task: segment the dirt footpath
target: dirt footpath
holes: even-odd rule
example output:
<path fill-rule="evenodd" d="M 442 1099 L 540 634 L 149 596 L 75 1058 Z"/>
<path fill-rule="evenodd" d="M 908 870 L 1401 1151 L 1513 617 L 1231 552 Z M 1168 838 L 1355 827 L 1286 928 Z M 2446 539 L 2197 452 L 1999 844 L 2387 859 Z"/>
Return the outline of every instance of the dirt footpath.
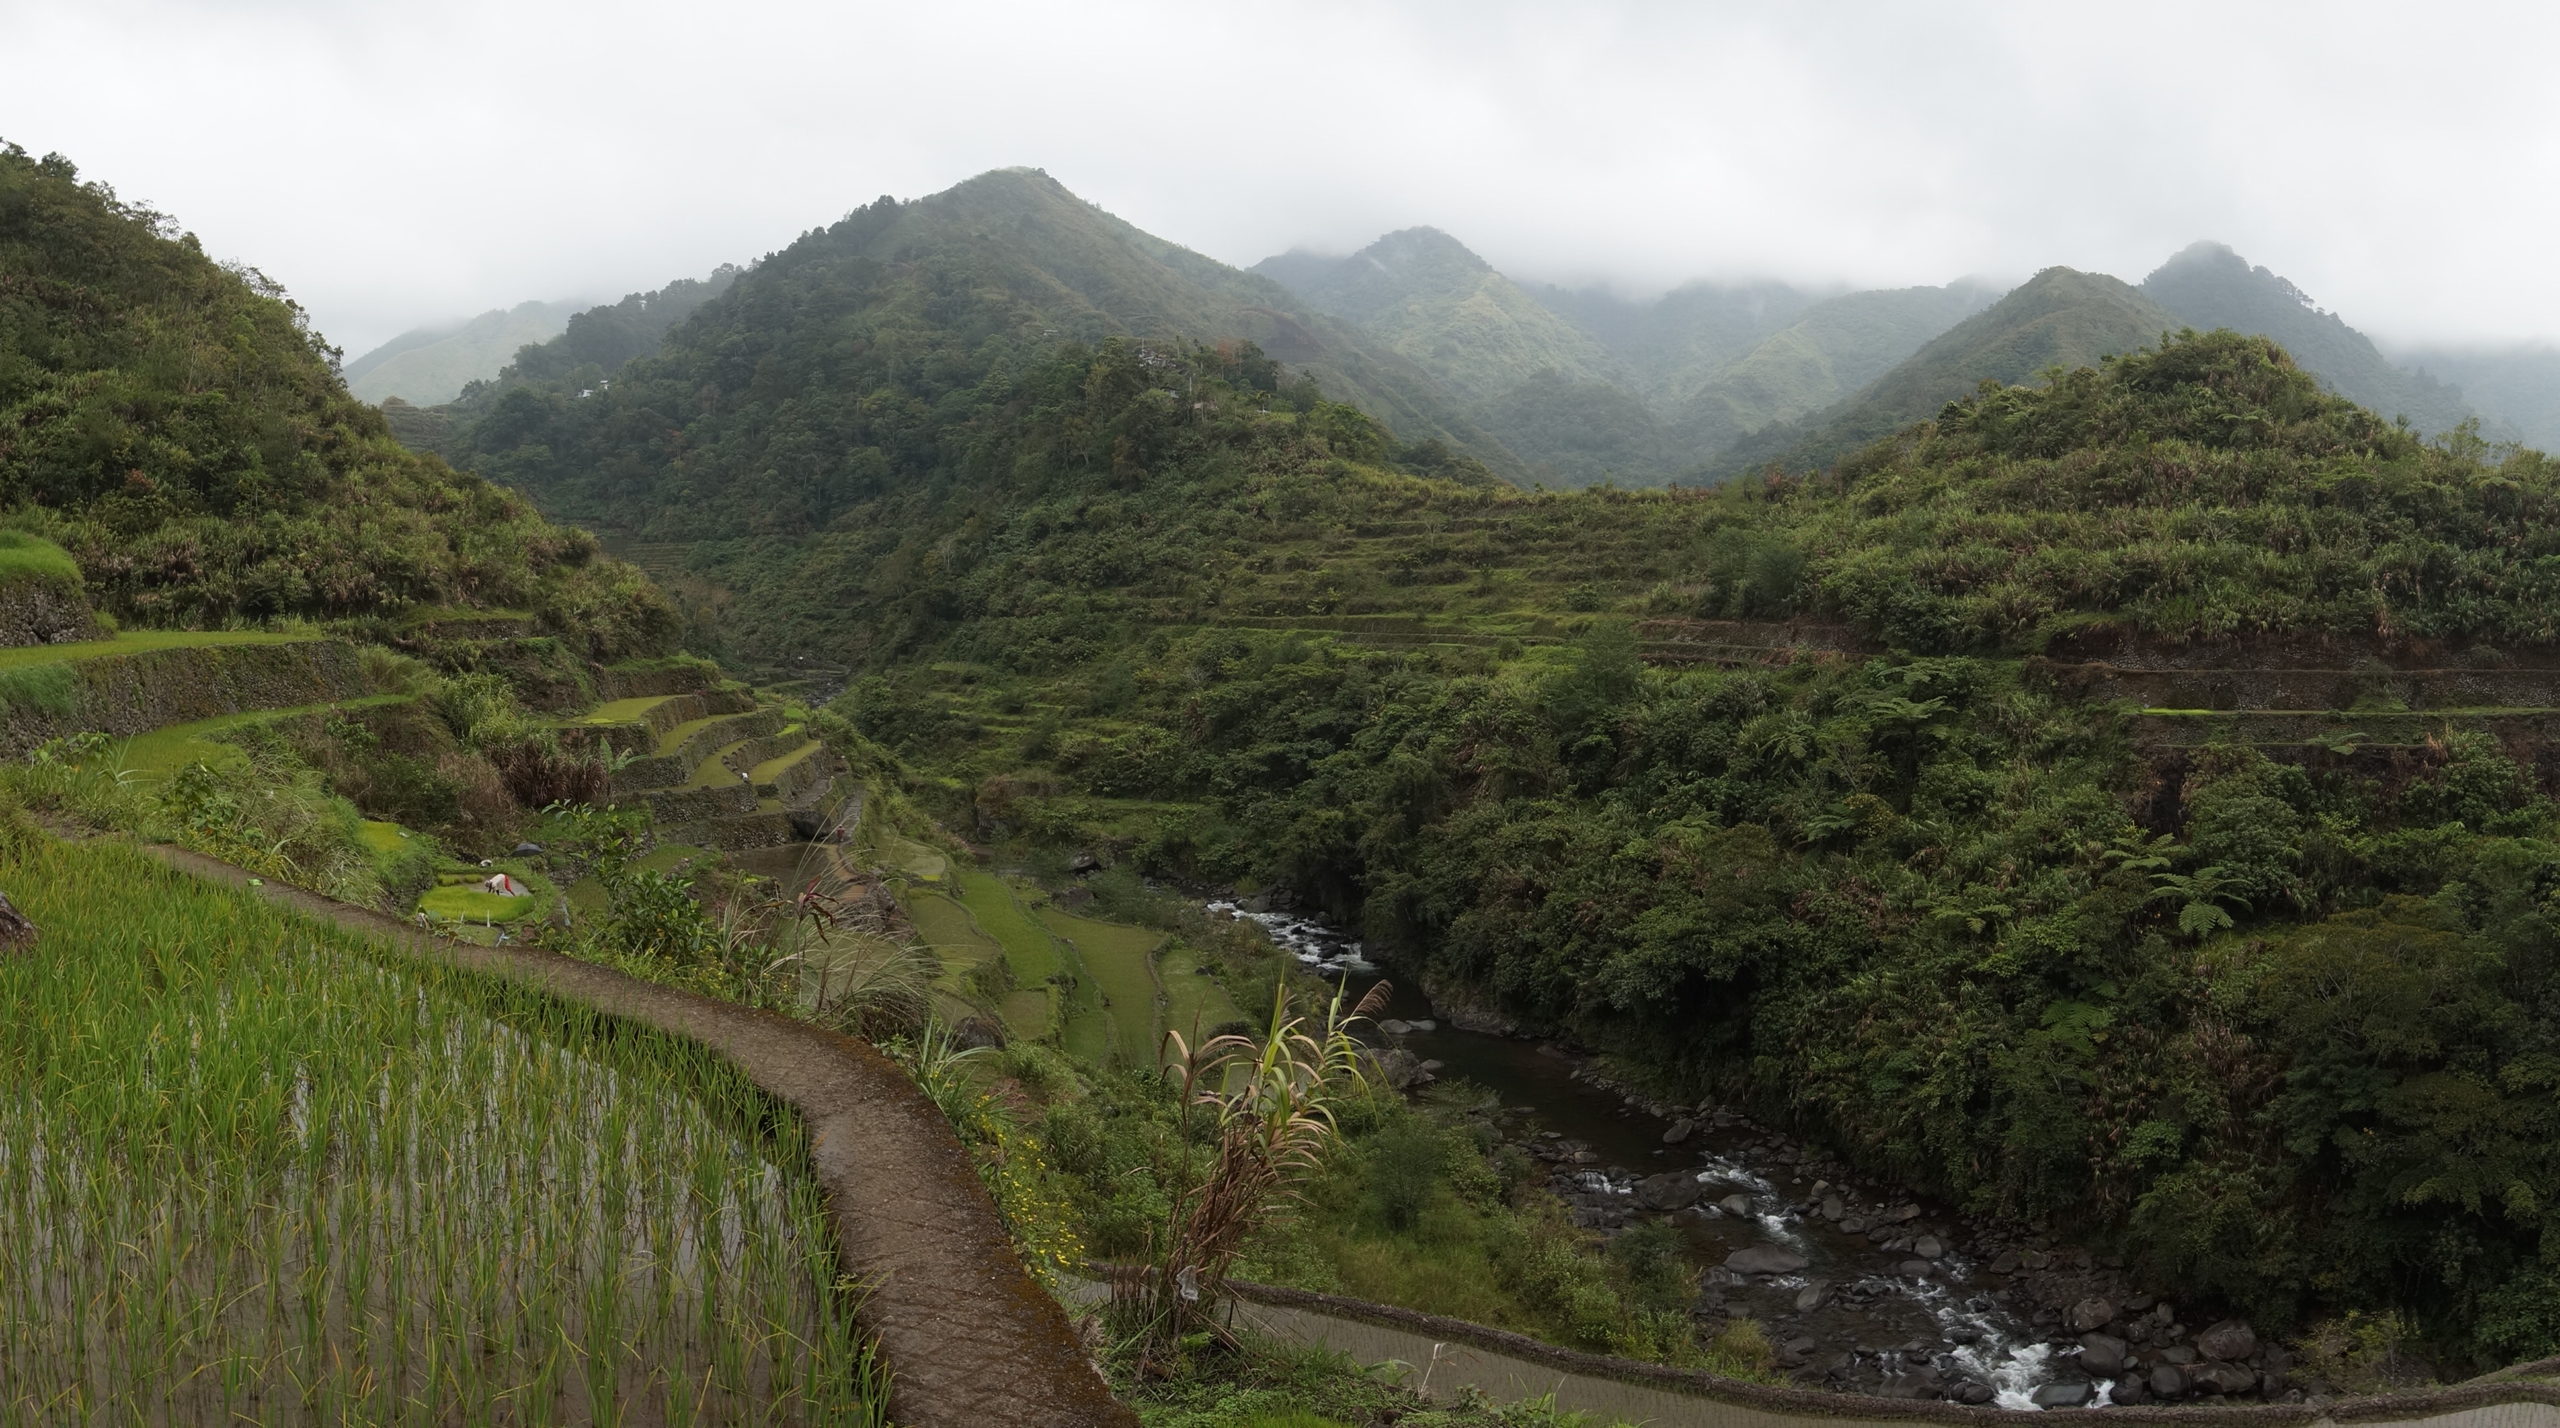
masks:
<path fill-rule="evenodd" d="M 969 1156 L 935 1106 L 895 1064 L 869 1045 L 789 1018 L 643 983 L 615 971 L 538 949 L 481 947 L 433 939 L 394 919 L 271 882 L 252 889 L 269 900 L 401 947 L 425 959 L 506 978 L 604 1013 L 696 1041 L 725 1055 L 764 1090 L 797 1108 L 812 1134 L 812 1163 L 836 1221 L 842 1265 L 868 1291 L 861 1318 L 876 1338 L 892 1377 L 891 1416 L 912 1428 L 1134 1428 L 1138 1418 L 1110 1394 L 1057 1302 L 1033 1282 L 1013 1251 Z M 237 868 L 184 850 L 153 845 L 146 850 L 185 872 L 244 888 L 252 881 Z"/>

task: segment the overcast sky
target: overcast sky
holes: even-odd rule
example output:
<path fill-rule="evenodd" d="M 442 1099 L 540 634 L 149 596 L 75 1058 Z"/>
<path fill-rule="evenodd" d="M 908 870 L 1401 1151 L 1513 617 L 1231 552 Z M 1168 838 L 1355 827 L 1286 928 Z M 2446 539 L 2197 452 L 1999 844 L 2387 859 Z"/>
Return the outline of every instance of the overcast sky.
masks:
<path fill-rule="evenodd" d="M 289 287 L 352 357 L 402 330 L 532 298 L 609 297 L 761 254 L 881 193 L 917 197 L 994 166 L 1032 164 L 1137 225 L 1239 266 L 1298 244 L 1344 252 L 1393 227 L 1441 226 L 1514 275 L 1655 289 L 1694 277 L 1757 275 L 1880 286 L 2024 274 L 2057 262 L 2138 280 L 2177 246 L 2219 237 L 2378 337 L 2560 339 L 2560 107 L 2551 96 L 2560 7 L 2524 4 L 1986 3 L 1335 3 L 1331 0 L 671 4 L 645 0 L 206 0 L 0 0 L 0 134 L 177 215 L 218 256 L 249 261 Z"/>

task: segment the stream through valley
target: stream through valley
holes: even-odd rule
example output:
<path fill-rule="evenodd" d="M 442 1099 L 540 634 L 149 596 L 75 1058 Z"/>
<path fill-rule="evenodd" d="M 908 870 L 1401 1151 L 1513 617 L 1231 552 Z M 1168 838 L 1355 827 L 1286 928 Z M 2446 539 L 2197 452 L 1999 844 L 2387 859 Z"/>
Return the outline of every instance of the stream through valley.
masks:
<path fill-rule="evenodd" d="M 1398 985 L 1377 1020 L 1382 1059 L 1400 1079 L 1468 1082 L 1492 1096 L 1497 1133 L 1538 1160 L 1579 1224 L 1605 1234 L 1653 1219 L 1679 1228 L 1702 1284 L 1695 1312 L 1703 1326 L 1746 1315 L 1762 1325 L 1783 1368 L 1805 1382 L 1864 1392 L 2015 1407 L 2098 1406 L 2150 1398 L 2134 1341 L 2153 1343 L 2172 1365 L 2195 1360 L 2168 1306 L 2127 1292 L 2109 1267 L 2084 1253 L 1984 1232 L 1888 1186 L 1856 1185 L 1824 1156 L 1717 1107 L 1644 1107 L 1603 1084 L 1587 1062 L 1557 1047 L 1450 1026 L 1414 988 Z M 1318 919 L 1210 902 L 1210 912 L 1253 922 L 1306 965 L 1345 982 L 1354 999 L 1381 975 L 1355 940 Z"/>

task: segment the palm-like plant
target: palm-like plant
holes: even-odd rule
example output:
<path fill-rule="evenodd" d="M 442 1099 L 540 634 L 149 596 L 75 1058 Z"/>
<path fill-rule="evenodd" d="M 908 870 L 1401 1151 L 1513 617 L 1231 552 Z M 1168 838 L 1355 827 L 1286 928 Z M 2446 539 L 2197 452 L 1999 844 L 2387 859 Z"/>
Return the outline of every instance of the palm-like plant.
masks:
<path fill-rule="evenodd" d="M 1336 1133 L 1333 1104 L 1340 1095 L 1365 1084 L 1360 1074 L 1360 1046 L 1351 1028 L 1383 1006 L 1391 988 L 1380 982 L 1346 1014 L 1338 992 L 1320 1021 L 1291 1010 L 1285 988 L 1276 989 L 1270 1019 L 1261 1036 L 1231 1033 L 1193 1045 L 1179 1032 L 1166 1033 L 1167 1070 L 1179 1081 L 1186 1163 L 1146 1276 L 1124 1288 L 1142 1300 L 1148 1338 L 1171 1346 L 1202 1321 L 1251 1234 L 1296 1195 Z M 1190 1154 L 1205 1139 L 1211 1156 L 1203 1167 Z"/>
<path fill-rule="evenodd" d="M 2155 886 L 2148 901 L 2172 901 L 2180 904 L 2178 927 L 2183 934 L 2199 937 L 2235 925 L 2232 916 L 2220 905 L 2226 902 L 2247 911 L 2250 901 L 2238 890 L 2247 886 L 2247 880 L 2232 876 L 2224 865 L 2211 865 L 2187 874 L 2156 872 L 2151 875 Z"/>

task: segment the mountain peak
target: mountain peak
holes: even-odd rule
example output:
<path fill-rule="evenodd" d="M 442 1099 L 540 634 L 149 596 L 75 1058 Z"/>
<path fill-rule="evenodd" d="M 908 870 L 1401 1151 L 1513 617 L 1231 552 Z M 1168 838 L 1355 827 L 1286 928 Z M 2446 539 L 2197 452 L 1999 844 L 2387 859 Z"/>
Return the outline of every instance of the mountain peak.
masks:
<path fill-rule="evenodd" d="M 1493 271 L 1489 264 L 1458 240 L 1437 227 L 1417 226 L 1386 234 L 1361 250 L 1354 258 L 1390 269 L 1408 269 L 1425 266 L 1450 266 L 1473 273 L 1488 273 Z"/>

